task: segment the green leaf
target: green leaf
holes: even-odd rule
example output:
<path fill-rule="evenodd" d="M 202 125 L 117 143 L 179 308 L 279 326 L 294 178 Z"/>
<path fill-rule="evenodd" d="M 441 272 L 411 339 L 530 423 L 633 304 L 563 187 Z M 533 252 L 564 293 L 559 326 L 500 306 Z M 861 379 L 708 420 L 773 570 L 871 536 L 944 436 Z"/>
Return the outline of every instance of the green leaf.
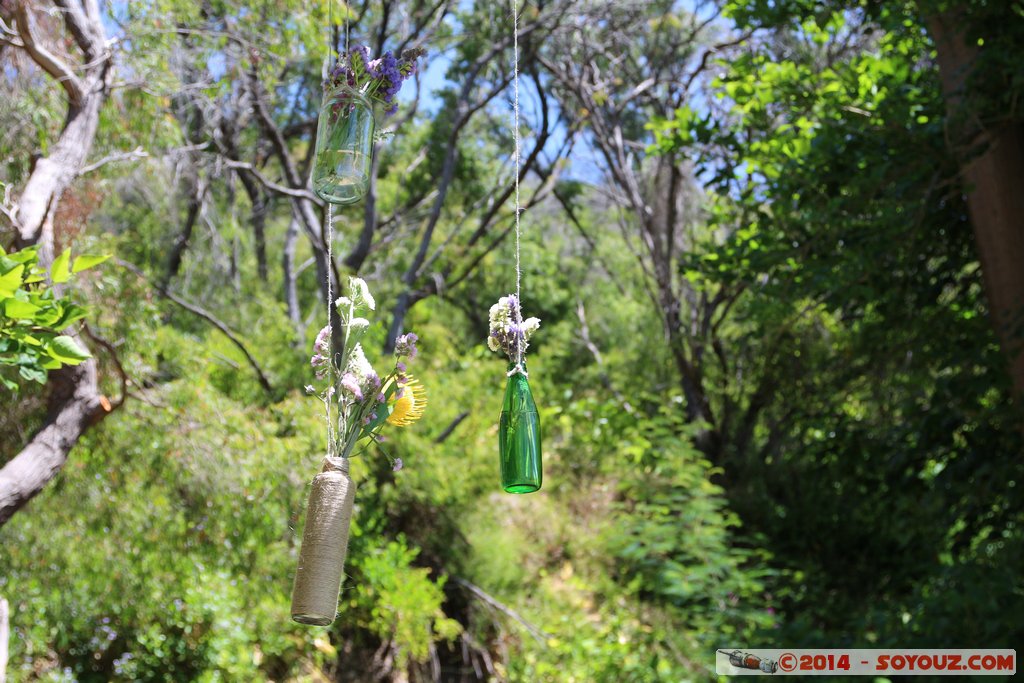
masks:
<path fill-rule="evenodd" d="M 108 254 L 104 255 L 84 254 L 77 257 L 74 262 L 72 268 L 72 273 L 77 273 L 93 267 L 109 259 L 112 255 Z"/>
<path fill-rule="evenodd" d="M 4 255 L 0 255 L 0 274 L 6 274 L 19 265 L 19 262 Z"/>
<path fill-rule="evenodd" d="M 51 278 L 54 283 L 65 283 L 69 278 L 70 274 L 69 265 L 71 252 L 70 248 L 64 251 L 55 259 L 51 268 Z"/>
<path fill-rule="evenodd" d="M 71 365 L 76 365 L 85 360 L 91 357 L 74 339 L 66 335 L 62 335 L 55 338 L 51 341 L 47 350 L 50 356 L 64 363 Z"/>
<path fill-rule="evenodd" d="M 19 265 L 4 275 L 0 276 L 0 297 L 6 298 L 14 295 L 15 291 L 19 289 L 22 283 L 22 274 L 24 270 L 24 265 Z"/>
<path fill-rule="evenodd" d="M 35 263 L 37 259 L 38 246 L 30 246 L 7 255 L 12 260 L 24 264 Z"/>
<path fill-rule="evenodd" d="M 63 309 L 60 305 L 50 305 L 34 316 L 34 321 L 37 326 L 52 328 L 61 318 L 65 313 Z"/>
<path fill-rule="evenodd" d="M 41 309 L 38 305 L 24 301 L 21 301 L 15 298 L 8 298 L 4 300 L 4 307 L 5 315 L 10 318 L 23 319 L 32 319 Z"/>
<path fill-rule="evenodd" d="M 53 323 L 52 326 L 57 329 L 63 329 L 75 322 L 86 317 L 87 313 L 86 309 L 75 304 L 67 304 L 62 315 L 57 322 Z"/>
<path fill-rule="evenodd" d="M 15 328 L 11 333 L 12 337 L 22 343 L 32 346 L 42 346 L 42 341 L 37 337 L 41 335 L 34 333 L 29 333 L 17 328 Z"/>
<path fill-rule="evenodd" d="M 25 379 L 31 381 L 35 381 L 41 384 L 45 383 L 47 376 L 47 372 L 40 367 L 28 366 L 23 366 L 19 368 L 19 374 Z"/>

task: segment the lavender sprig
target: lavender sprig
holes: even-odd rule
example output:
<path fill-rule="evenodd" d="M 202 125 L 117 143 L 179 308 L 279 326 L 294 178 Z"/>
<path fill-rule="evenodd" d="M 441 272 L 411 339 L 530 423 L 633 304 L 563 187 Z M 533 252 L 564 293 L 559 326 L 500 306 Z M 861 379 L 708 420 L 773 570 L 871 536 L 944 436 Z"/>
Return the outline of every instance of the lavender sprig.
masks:
<path fill-rule="evenodd" d="M 325 84 L 325 89 L 332 90 L 344 85 L 361 93 L 373 103 L 385 107 L 384 112 L 386 116 L 391 116 L 397 111 L 398 105 L 396 97 L 404 82 L 416 72 L 418 59 L 426 54 L 425 50 L 418 48 L 404 51 L 398 58 L 390 50 L 377 59 L 370 59 L 369 52 L 365 45 L 356 45 L 339 58 L 339 62 L 331 71 Z"/>

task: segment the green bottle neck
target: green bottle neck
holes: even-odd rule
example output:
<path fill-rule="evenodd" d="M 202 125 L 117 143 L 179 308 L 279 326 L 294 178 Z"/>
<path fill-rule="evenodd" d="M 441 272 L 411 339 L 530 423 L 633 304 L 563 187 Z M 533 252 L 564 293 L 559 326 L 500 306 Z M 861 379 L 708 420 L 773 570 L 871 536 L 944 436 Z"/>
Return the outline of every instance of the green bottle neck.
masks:
<path fill-rule="evenodd" d="M 528 379 L 522 372 L 509 375 L 502 408 L 503 412 L 538 412 L 529 384 Z M 509 373 L 516 368 L 516 363 L 510 362 L 508 368 Z M 526 367 L 525 361 L 523 367 L 524 371 Z"/>

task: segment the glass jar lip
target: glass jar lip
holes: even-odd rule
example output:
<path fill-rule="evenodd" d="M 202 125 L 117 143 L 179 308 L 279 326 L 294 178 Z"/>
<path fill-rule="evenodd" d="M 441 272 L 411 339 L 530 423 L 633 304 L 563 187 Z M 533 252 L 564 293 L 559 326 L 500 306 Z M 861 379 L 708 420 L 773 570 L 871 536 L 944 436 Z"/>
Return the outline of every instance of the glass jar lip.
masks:
<path fill-rule="evenodd" d="M 330 87 L 325 87 L 324 92 L 324 101 L 334 98 L 344 93 L 345 94 L 360 102 L 364 106 L 372 111 L 373 108 L 371 103 L 362 90 L 356 88 L 345 83 L 341 83 Z"/>

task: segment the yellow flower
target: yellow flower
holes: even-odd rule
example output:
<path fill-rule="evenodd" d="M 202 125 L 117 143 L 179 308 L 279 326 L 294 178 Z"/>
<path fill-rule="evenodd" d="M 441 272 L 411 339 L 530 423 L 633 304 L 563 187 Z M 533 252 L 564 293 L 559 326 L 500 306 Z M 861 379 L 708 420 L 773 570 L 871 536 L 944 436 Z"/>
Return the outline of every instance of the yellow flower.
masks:
<path fill-rule="evenodd" d="M 390 402 L 391 412 L 386 420 L 389 424 L 400 427 L 409 425 L 422 418 L 427 402 L 425 388 L 409 374 L 405 383 L 400 385 L 401 397 L 397 398 L 391 397 Z"/>

